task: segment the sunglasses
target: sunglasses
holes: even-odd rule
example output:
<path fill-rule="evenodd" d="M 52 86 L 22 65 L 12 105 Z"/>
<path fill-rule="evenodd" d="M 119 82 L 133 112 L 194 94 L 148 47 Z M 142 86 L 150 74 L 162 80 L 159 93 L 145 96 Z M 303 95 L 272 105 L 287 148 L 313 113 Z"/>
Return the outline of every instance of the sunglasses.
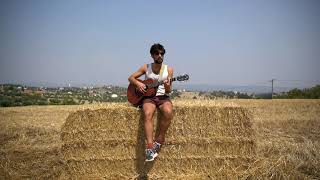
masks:
<path fill-rule="evenodd" d="M 159 53 L 161 52 L 155 52 L 154 55 L 158 55 L 161 54 L 162 56 L 166 53 L 163 52 Z"/>

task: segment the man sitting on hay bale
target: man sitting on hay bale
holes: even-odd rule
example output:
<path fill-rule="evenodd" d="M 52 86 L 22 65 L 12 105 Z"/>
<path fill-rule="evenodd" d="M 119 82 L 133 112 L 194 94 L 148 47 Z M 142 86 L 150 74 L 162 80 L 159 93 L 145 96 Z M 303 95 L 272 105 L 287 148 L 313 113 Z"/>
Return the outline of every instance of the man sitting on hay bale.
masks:
<path fill-rule="evenodd" d="M 163 83 L 157 87 L 155 96 L 144 96 L 142 100 L 142 108 L 144 116 L 144 121 L 145 133 L 147 142 L 146 153 L 146 161 L 153 161 L 157 156 L 161 146 L 165 141 L 165 134 L 170 125 L 171 121 L 173 117 L 172 110 L 172 103 L 168 95 L 171 91 L 172 87 L 173 68 L 163 64 L 163 60 L 165 52 L 166 52 L 164 48 L 161 44 L 155 44 L 151 46 L 150 53 L 152 58 L 154 62 L 149 64 L 145 64 L 137 71 L 132 74 L 128 79 L 131 84 L 135 85 L 137 90 L 146 95 L 148 90 L 146 84 L 136 79 L 145 74 L 145 79 L 148 80 L 150 79 L 158 81 L 158 82 L 163 81 Z M 158 123 L 159 128 L 157 130 L 155 134 L 155 142 L 153 139 L 153 123 L 152 118 L 157 107 L 161 113 L 161 117 Z"/>

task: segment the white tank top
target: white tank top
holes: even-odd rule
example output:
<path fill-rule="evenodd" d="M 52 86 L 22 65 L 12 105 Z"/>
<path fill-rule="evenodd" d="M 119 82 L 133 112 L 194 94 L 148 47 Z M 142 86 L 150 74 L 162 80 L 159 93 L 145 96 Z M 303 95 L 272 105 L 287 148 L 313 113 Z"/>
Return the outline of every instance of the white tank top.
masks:
<path fill-rule="evenodd" d="M 169 66 L 166 65 L 163 70 L 163 74 L 161 78 L 159 80 L 159 74 L 157 74 L 153 73 L 152 68 L 152 64 L 147 64 L 147 72 L 145 74 L 145 79 L 151 79 L 155 80 L 162 81 L 166 79 L 167 79 L 168 75 L 168 71 L 167 67 Z M 162 85 L 159 85 L 157 91 L 156 96 L 168 95 L 165 92 L 165 88 L 163 83 Z"/>

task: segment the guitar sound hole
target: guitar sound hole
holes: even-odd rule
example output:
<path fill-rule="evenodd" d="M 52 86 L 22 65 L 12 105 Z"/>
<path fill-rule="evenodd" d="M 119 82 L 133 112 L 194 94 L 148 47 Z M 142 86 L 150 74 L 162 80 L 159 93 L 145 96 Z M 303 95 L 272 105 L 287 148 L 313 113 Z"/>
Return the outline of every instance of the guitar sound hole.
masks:
<path fill-rule="evenodd" d="M 141 95 L 143 94 L 137 89 L 135 89 L 135 94 L 140 96 Z"/>

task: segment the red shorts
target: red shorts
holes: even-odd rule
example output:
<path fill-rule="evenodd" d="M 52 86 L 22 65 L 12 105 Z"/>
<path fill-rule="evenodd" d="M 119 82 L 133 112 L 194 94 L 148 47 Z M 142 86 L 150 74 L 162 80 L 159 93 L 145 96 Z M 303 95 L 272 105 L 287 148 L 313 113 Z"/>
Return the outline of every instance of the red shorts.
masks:
<path fill-rule="evenodd" d="M 157 106 L 155 107 L 159 107 L 162 104 L 166 102 L 170 102 L 172 105 L 172 103 L 169 96 L 165 95 L 161 96 L 147 97 L 144 97 L 142 104 L 143 107 L 143 104 L 147 103 L 151 103 L 155 105 Z"/>

